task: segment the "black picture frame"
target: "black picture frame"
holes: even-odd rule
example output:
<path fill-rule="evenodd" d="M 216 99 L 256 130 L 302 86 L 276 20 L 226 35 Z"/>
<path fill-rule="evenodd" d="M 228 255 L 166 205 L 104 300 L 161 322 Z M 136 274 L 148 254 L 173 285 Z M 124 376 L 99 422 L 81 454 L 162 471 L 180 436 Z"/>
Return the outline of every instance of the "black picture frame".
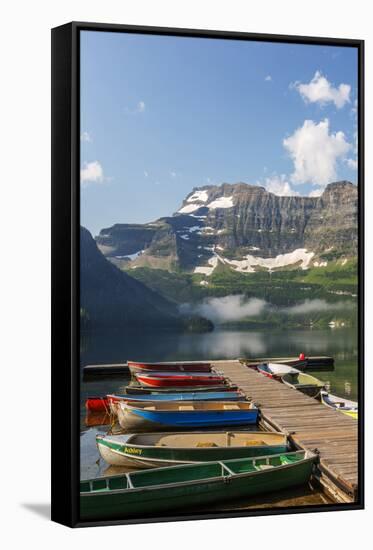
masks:
<path fill-rule="evenodd" d="M 345 510 L 355 510 L 364 508 L 364 264 L 364 40 L 295 36 L 208 30 L 77 22 L 73 22 L 52 29 L 52 271 L 52 508 L 52 520 L 71 527 L 158 522 L 186 520 L 303 513 Z M 79 386 L 80 382 L 79 335 L 79 256 L 80 162 L 79 156 L 80 138 L 79 116 L 80 108 L 79 74 L 80 32 L 89 30 L 175 36 L 286 43 L 348 46 L 358 48 L 358 140 L 359 238 L 358 251 L 359 273 L 358 294 L 359 310 L 358 329 L 359 455 L 358 460 L 359 482 L 358 498 L 355 503 L 318 505 L 275 509 L 261 509 L 242 511 L 172 515 L 152 518 L 81 522 L 79 518 L 79 467 L 80 457 L 79 434 Z"/>

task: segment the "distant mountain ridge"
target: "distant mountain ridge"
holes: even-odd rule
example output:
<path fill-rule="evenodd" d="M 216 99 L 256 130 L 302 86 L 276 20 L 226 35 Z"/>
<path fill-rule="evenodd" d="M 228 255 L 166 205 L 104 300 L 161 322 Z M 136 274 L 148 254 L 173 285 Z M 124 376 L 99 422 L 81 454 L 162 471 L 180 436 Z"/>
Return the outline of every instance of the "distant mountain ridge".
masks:
<path fill-rule="evenodd" d="M 97 247 L 96 243 L 87 229 L 80 227 L 80 294 L 81 314 L 86 323 L 93 326 L 117 327 L 124 324 L 129 326 L 148 325 L 160 327 L 165 326 L 177 327 L 181 325 L 176 307 L 155 292 L 151 290 L 142 283 L 123 272 L 106 260 Z"/>
<path fill-rule="evenodd" d="M 358 223 L 358 191 L 355 185 L 347 181 L 340 181 L 329 184 L 320 197 L 278 196 L 259 186 L 242 183 L 197 187 L 187 195 L 178 211 L 171 216 L 161 218 L 148 224 L 118 224 L 102 230 L 96 240 L 99 248 L 109 259 L 120 267 L 132 268 L 144 266 L 172 271 L 180 270 L 209 276 L 219 264 L 224 264 L 233 270 L 243 272 L 325 266 L 331 260 L 344 261 L 357 255 Z"/>

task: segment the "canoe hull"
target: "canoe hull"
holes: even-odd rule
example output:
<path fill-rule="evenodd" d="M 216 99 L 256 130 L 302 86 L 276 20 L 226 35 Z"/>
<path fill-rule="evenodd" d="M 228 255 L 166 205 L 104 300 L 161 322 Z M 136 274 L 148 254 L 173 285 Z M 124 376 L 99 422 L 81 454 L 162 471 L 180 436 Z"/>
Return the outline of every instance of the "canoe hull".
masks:
<path fill-rule="evenodd" d="M 358 411 L 349 411 L 341 410 L 342 413 L 356 420 L 358 420 Z"/>
<path fill-rule="evenodd" d="M 282 376 L 286 374 L 293 373 L 295 374 L 300 372 L 300 371 L 291 367 L 287 365 L 282 364 L 266 363 L 267 364 L 258 365 L 257 370 L 262 374 L 268 377 L 276 380 L 281 381 Z"/>
<path fill-rule="evenodd" d="M 284 384 L 305 394 L 313 398 L 317 397 L 324 388 L 325 384 L 324 384 L 314 377 L 310 375 L 301 373 L 297 374 L 290 373 L 282 376 L 281 379 Z"/>
<path fill-rule="evenodd" d="M 258 409 L 218 411 L 153 411 L 141 409 L 129 408 L 117 408 L 118 420 L 122 428 L 128 432 L 135 433 L 149 431 L 170 430 L 188 428 L 212 427 L 231 426 L 239 426 L 256 424 L 258 417 Z"/>
<path fill-rule="evenodd" d="M 152 363 L 148 363 L 128 361 L 128 367 L 131 373 L 142 372 L 157 372 L 161 371 L 166 372 L 211 372 L 211 364 L 204 362 L 183 362 L 177 363 L 170 362 Z"/>
<path fill-rule="evenodd" d="M 129 490 L 105 491 L 94 493 L 82 492 L 80 498 L 80 516 L 81 520 L 140 518 L 149 516 L 153 518 L 161 516 L 164 512 L 177 510 L 192 513 L 202 506 L 214 505 L 215 509 L 218 503 L 224 504 L 230 500 L 245 498 L 306 484 L 311 475 L 314 459 L 308 459 L 298 463 L 252 474 L 243 473 L 236 476 L 218 477 L 173 483 Z M 215 464 L 200 464 L 200 466 L 207 469 Z M 158 477 L 162 471 L 158 469 L 154 472 Z"/>
<path fill-rule="evenodd" d="M 255 457 L 260 456 L 278 454 L 287 452 L 288 448 L 285 440 L 282 444 L 268 445 L 262 445 L 234 447 L 191 447 L 183 448 L 177 447 L 147 446 L 131 444 L 131 442 L 125 443 L 117 442 L 101 436 L 96 436 L 96 442 L 101 456 L 108 464 L 116 466 L 124 466 L 140 468 L 149 468 L 212 461 Z"/>
<path fill-rule="evenodd" d="M 340 398 L 325 391 L 320 391 L 320 399 L 323 404 L 328 407 L 338 411 L 354 419 L 358 419 L 358 403 L 347 399 Z"/>
<path fill-rule="evenodd" d="M 87 410 L 87 411 L 94 412 L 107 412 L 109 409 L 109 403 L 107 398 L 105 397 L 90 397 L 86 399 L 85 406 Z"/>
<path fill-rule="evenodd" d="M 305 385 L 297 385 L 299 386 L 295 386 L 295 389 L 313 398 L 317 397 L 320 392 L 320 388 L 321 387 L 309 385 L 311 386 Z"/>
<path fill-rule="evenodd" d="M 205 376 L 187 375 L 183 376 L 171 375 L 171 374 L 162 376 L 150 375 L 145 375 L 141 373 L 137 373 L 136 378 L 141 385 L 145 387 L 157 388 L 160 387 L 176 387 L 191 386 L 189 387 L 198 386 L 217 386 L 224 385 L 225 381 L 223 377 L 219 376 Z"/>
<path fill-rule="evenodd" d="M 120 402 L 125 402 L 134 403 L 138 401 L 152 401 L 156 402 L 169 401 L 217 401 L 221 400 L 228 401 L 241 401 L 246 400 L 245 395 L 238 391 L 234 391 L 230 392 L 200 392 L 192 393 L 193 392 L 186 393 L 180 392 L 176 393 L 160 394 L 132 395 L 108 395 L 107 398 L 108 406 L 112 414 L 117 415 L 117 404 Z"/>

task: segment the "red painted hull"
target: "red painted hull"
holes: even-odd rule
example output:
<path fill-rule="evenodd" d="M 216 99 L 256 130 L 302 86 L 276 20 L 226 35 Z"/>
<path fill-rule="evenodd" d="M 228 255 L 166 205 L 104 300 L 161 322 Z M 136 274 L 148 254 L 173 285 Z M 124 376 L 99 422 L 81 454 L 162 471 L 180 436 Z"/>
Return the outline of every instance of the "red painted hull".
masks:
<path fill-rule="evenodd" d="M 262 371 L 257 369 L 259 373 L 269 378 L 273 379 L 276 377 L 273 374 Z"/>
<path fill-rule="evenodd" d="M 87 411 L 94 412 L 104 412 L 108 411 L 109 406 L 108 399 L 103 397 L 90 397 L 86 399 L 85 406 Z"/>
<path fill-rule="evenodd" d="M 217 375 L 210 376 L 184 375 L 176 376 L 178 375 L 145 375 L 137 372 L 136 377 L 140 384 L 147 387 L 170 387 L 197 386 L 201 387 L 206 386 L 211 386 L 224 385 L 225 382 L 224 377 Z"/>
<path fill-rule="evenodd" d="M 161 371 L 166 372 L 211 372 L 211 363 L 194 363 L 190 362 L 178 363 L 145 363 L 141 362 L 127 361 L 128 367 L 132 372 L 157 372 Z"/>

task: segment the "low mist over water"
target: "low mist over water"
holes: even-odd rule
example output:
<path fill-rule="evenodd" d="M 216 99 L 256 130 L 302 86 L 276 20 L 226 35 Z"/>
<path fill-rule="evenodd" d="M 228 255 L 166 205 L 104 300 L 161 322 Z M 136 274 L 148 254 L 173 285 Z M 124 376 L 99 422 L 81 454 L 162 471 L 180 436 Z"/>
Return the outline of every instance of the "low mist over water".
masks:
<path fill-rule="evenodd" d="M 253 298 L 247 299 L 246 296 L 242 295 L 232 295 L 221 297 L 208 298 L 197 304 L 183 304 L 180 308 L 182 313 L 201 315 L 216 323 L 222 323 L 235 321 L 239 321 L 246 318 L 257 317 L 265 313 L 279 313 L 290 316 L 295 315 L 304 315 L 312 313 L 335 312 L 350 310 L 355 306 L 351 300 L 341 300 L 337 302 L 328 302 L 324 299 L 307 299 L 296 305 L 285 307 L 276 307 L 263 299 Z"/>

